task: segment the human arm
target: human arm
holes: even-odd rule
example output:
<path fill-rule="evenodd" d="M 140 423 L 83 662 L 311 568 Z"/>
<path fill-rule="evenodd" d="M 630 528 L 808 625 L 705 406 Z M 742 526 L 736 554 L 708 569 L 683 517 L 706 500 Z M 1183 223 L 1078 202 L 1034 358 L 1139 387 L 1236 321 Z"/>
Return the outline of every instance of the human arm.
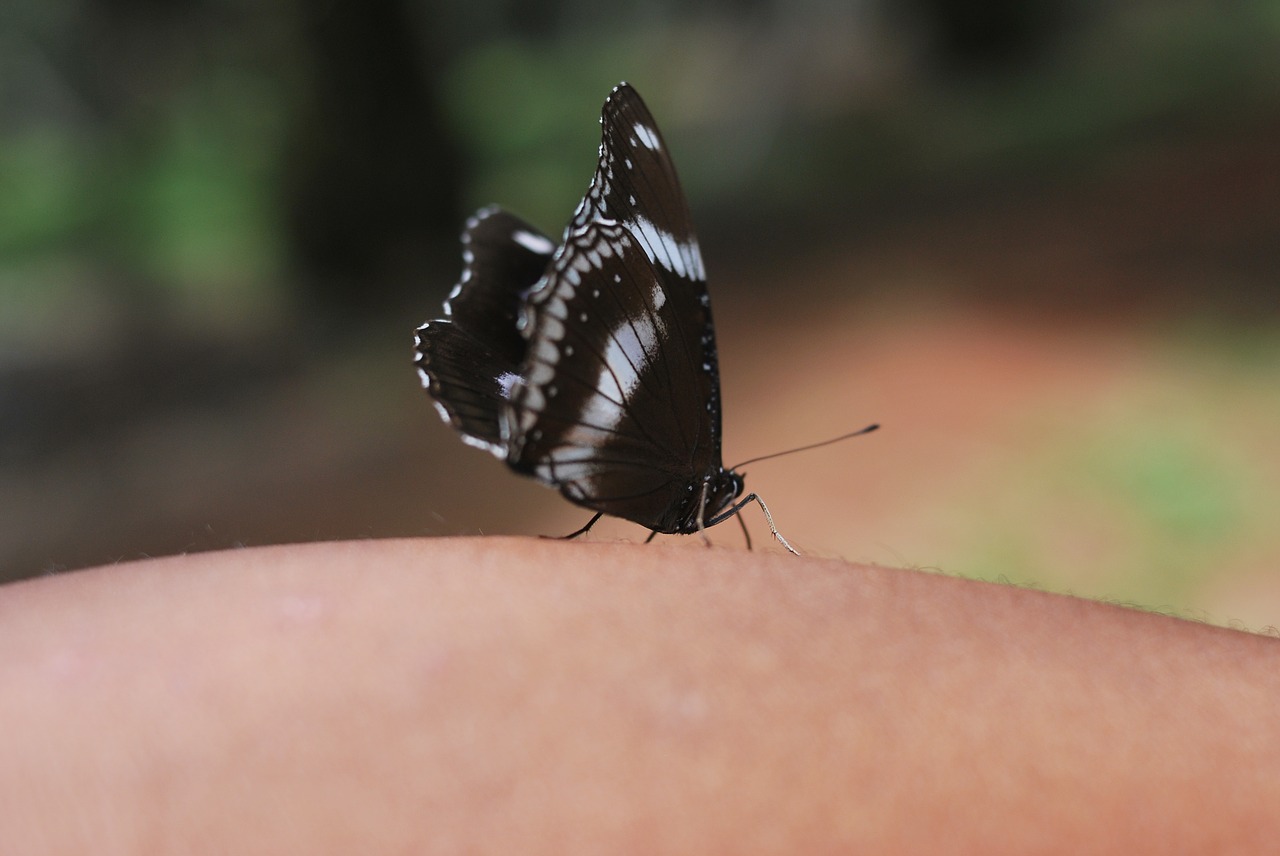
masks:
<path fill-rule="evenodd" d="M 62 575 L 0 588 L 0 828 L 13 853 L 563 853 L 1259 852 L 1280 832 L 1280 641 L 1074 598 L 918 572 L 732 550 L 494 538 L 355 542 L 264 548 L 170 558 Z"/>

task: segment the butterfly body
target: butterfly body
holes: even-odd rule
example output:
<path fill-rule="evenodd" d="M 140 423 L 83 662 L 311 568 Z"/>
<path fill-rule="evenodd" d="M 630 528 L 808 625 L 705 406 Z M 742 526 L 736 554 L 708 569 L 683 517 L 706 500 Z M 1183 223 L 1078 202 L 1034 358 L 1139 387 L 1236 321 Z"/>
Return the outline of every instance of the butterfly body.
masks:
<path fill-rule="evenodd" d="M 602 110 L 602 140 L 596 174 L 558 244 L 519 218 L 498 208 L 484 209 L 468 222 L 464 235 L 464 273 L 445 305 L 445 317 L 418 328 L 416 366 L 441 415 L 471 444 L 492 452 L 515 471 L 557 488 L 566 499 L 597 512 L 630 520 L 660 534 L 694 534 L 732 515 L 744 488 L 742 476 L 722 465 L 720 391 L 714 331 L 702 259 L 688 209 L 665 144 L 649 111 L 631 87 L 621 83 L 610 95 Z"/>

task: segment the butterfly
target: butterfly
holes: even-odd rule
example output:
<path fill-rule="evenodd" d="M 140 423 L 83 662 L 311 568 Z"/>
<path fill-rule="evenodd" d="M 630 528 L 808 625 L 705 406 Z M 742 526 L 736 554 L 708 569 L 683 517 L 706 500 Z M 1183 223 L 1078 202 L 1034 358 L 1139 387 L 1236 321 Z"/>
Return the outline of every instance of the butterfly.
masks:
<path fill-rule="evenodd" d="M 558 489 L 566 499 L 597 514 L 570 538 L 584 533 L 606 513 L 650 528 L 652 534 L 696 534 L 733 516 L 750 501 L 760 504 L 774 536 L 791 552 L 796 552 L 777 530 L 765 504 L 753 493 L 742 499 L 744 477 L 722 465 L 720 388 L 714 329 L 704 266 L 689 210 L 669 150 L 649 110 L 630 84 L 614 87 L 601 110 L 602 139 L 595 175 L 558 244 L 522 219 L 497 207 L 484 208 L 467 222 L 462 238 L 464 271 L 445 304 L 443 317 L 417 329 L 415 365 L 441 416 L 471 445 L 490 451 L 516 472 Z"/>

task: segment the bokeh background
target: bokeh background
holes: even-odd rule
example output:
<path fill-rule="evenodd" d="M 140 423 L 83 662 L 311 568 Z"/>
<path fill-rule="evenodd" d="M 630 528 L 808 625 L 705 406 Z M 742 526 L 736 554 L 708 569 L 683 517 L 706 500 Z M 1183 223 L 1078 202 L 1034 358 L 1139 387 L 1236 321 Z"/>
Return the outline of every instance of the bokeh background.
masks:
<path fill-rule="evenodd" d="M 1076 592 L 1257 630 L 1280 621 L 1280 7 L 1274 0 L 911 0 L 674 2 L 413 0 L 10 0 L 0 21 L 0 578 L 16 578 L 153 555 L 313 539 L 570 531 L 587 515 L 460 441 L 436 416 L 411 367 L 412 329 L 439 311 L 461 265 L 456 235 L 470 210 L 496 201 L 558 235 L 594 170 L 599 104 L 622 78 L 645 95 L 674 152 L 701 232 L 718 321 L 728 463 L 882 422 L 879 434 L 749 467 L 748 485 L 766 497 L 782 530 L 806 551 Z M 593 537 L 643 539 L 636 526 L 608 522 Z M 731 524 L 711 532 L 717 544 L 740 547 L 742 534 Z M 752 509 L 757 549 L 775 547 Z"/>

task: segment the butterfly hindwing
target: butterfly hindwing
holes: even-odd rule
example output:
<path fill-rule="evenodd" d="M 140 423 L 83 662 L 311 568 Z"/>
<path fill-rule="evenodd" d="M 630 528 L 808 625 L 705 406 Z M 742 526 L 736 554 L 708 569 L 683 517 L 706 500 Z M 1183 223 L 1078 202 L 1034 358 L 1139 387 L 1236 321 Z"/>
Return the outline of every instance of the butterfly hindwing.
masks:
<path fill-rule="evenodd" d="M 546 270 L 556 244 L 520 218 L 496 208 L 484 209 L 469 221 L 463 235 L 464 273 L 445 305 L 447 318 L 422 325 L 417 332 L 417 364 L 422 378 L 442 414 L 470 442 L 505 458 L 506 450 L 501 422 L 503 410 L 524 361 L 526 342 L 517 329 L 517 321 L 527 294 Z"/>

